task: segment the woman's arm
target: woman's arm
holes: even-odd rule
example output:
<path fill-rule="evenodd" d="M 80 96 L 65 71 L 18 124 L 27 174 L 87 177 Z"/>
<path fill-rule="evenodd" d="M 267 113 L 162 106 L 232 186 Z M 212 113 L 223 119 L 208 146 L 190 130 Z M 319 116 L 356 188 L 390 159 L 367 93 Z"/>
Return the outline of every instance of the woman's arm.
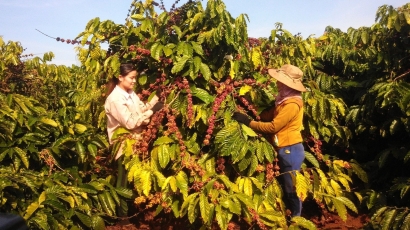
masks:
<path fill-rule="evenodd" d="M 298 104 L 294 103 L 289 103 L 283 106 L 283 107 L 275 117 L 269 122 L 263 122 L 251 121 L 249 125 L 252 129 L 258 132 L 263 133 L 270 134 L 274 134 L 276 133 L 288 124 L 290 120 L 291 120 L 298 114 L 299 110 L 300 109 Z"/>
<path fill-rule="evenodd" d="M 146 111 L 150 110 L 159 100 L 159 99 L 156 95 L 151 99 L 152 100 L 144 104 L 142 101 L 140 104 L 141 110 L 145 112 Z"/>
<path fill-rule="evenodd" d="M 109 108 L 106 108 L 110 115 L 114 117 L 123 127 L 129 129 L 133 129 L 146 123 L 145 121 L 152 116 L 153 112 L 152 110 L 148 109 L 146 109 L 143 113 L 131 112 L 128 108 L 125 102 L 117 101 L 112 101 L 106 106 Z"/>

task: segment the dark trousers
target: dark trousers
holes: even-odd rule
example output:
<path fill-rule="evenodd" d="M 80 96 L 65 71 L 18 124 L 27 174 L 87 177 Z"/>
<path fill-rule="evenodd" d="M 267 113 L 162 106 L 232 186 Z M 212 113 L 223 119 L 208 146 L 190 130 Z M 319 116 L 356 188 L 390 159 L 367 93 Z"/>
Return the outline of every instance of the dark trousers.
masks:
<path fill-rule="evenodd" d="M 302 208 L 302 203 L 296 193 L 296 188 L 290 173 L 294 173 L 290 171 L 300 170 L 300 169 L 305 157 L 304 152 L 304 148 L 302 143 L 298 143 L 290 146 L 283 147 L 278 150 L 278 155 L 280 171 L 281 175 L 278 178 L 284 192 L 284 201 L 287 208 L 292 212 L 291 216 L 300 216 Z M 286 172 L 291 172 L 287 174 Z"/>

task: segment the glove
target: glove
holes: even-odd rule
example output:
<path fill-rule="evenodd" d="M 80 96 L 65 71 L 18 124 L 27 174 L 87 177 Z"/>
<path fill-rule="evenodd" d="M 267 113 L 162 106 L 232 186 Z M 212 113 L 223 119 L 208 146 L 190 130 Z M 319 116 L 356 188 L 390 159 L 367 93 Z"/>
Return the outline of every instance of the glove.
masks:
<path fill-rule="evenodd" d="M 156 91 L 156 94 L 155 95 L 159 98 L 160 98 L 162 91 L 160 87 L 158 87 Z"/>
<path fill-rule="evenodd" d="M 234 112 L 233 116 L 231 117 L 235 120 L 240 123 L 242 123 L 248 126 L 249 126 L 249 125 L 251 121 L 251 119 L 246 115 L 239 112 Z"/>
<path fill-rule="evenodd" d="M 153 112 L 154 113 L 160 110 L 164 107 L 164 103 L 162 102 L 157 102 L 151 109 Z"/>

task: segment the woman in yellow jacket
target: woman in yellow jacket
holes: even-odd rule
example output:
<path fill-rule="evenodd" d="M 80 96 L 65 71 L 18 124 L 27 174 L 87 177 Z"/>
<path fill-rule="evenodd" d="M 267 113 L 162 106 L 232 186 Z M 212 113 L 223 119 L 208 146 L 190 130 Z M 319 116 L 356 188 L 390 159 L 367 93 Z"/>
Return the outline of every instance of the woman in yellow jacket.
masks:
<path fill-rule="evenodd" d="M 279 164 L 281 175 L 279 178 L 281 181 L 285 196 L 284 201 L 292 216 L 300 216 L 302 207 L 302 203 L 296 193 L 295 187 L 293 182 L 292 177 L 289 173 L 292 171 L 299 170 L 304 159 L 304 148 L 302 142 L 301 132 L 303 125 L 303 103 L 301 93 L 307 91 L 302 82 L 303 73 L 298 67 L 287 64 L 278 69 L 268 69 L 269 74 L 277 80 L 278 94 L 275 101 L 275 106 L 269 110 L 263 112 L 260 116 L 262 121 L 259 122 L 251 120 L 247 115 L 237 112 L 234 113 L 233 118 L 239 122 L 244 124 L 256 131 L 267 135 L 269 141 L 275 148 L 278 153 Z"/>

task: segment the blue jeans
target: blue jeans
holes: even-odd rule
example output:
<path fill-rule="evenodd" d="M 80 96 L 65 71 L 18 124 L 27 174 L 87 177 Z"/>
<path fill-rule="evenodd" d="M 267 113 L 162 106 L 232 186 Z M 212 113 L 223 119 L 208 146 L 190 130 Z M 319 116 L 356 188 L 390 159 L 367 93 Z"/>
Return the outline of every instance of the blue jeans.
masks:
<path fill-rule="evenodd" d="M 300 216 L 302 208 L 302 203 L 296 193 L 296 188 L 293 182 L 292 177 L 289 173 L 284 173 L 292 171 L 299 170 L 300 169 L 305 157 L 304 152 L 304 148 L 302 143 L 296 144 L 280 148 L 278 151 L 278 155 L 280 171 L 281 175 L 278 178 L 284 192 L 284 201 L 287 208 L 292 212 L 291 216 Z"/>

